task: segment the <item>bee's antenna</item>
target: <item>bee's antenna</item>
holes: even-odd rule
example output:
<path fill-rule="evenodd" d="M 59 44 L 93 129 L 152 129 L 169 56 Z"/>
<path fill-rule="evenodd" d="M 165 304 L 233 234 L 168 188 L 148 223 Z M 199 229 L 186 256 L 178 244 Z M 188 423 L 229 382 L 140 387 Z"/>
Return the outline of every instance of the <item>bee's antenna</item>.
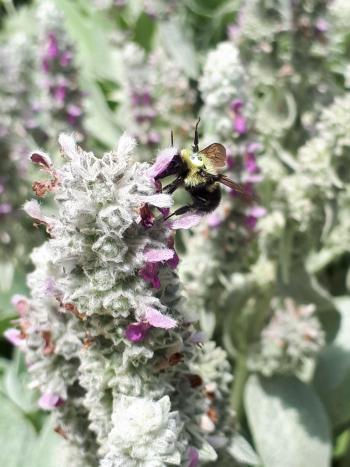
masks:
<path fill-rule="evenodd" d="M 171 130 L 171 147 L 175 146 L 174 145 L 173 130 Z"/>
<path fill-rule="evenodd" d="M 193 147 L 193 152 L 198 152 L 199 149 L 198 148 L 199 139 L 198 130 L 198 126 L 200 122 L 200 117 L 199 117 L 195 127 L 194 143 L 192 149 Z"/>

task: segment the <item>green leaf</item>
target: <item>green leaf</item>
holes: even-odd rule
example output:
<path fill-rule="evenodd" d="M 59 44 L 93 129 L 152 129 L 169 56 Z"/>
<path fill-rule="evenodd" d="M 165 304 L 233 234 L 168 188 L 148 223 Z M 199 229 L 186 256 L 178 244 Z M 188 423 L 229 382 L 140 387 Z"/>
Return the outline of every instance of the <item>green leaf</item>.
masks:
<path fill-rule="evenodd" d="M 120 136 L 120 131 L 113 122 L 117 119 L 109 108 L 99 86 L 92 80 L 90 81 L 86 80 L 85 87 L 89 95 L 85 125 L 88 132 L 104 145 L 109 148 L 115 147 Z"/>
<path fill-rule="evenodd" d="M 331 437 L 327 415 L 320 401 L 312 388 L 293 377 L 277 376 L 268 379 L 253 375 L 248 380 L 245 393 L 245 406 L 249 424 L 259 454 L 265 467 L 303 467 L 308 466 L 329 467 L 331 459 Z"/>
<path fill-rule="evenodd" d="M 34 427 L 21 411 L 7 398 L 2 394 L 0 394 L 0 466 L 13 467 L 28 466 L 27 461 L 36 438 Z"/>
<path fill-rule="evenodd" d="M 17 349 L 13 360 L 7 369 L 6 374 L 5 372 L 3 383 L 5 392 L 9 399 L 19 407 L 23 412 L 28 413 L 34 412 L 38 410 L 37 402 L 38 394 L 29 388 L 29 376 L 24 361 L 24 355 Z"/>
<path fill-rule="evenodd" d="M 89 7 L 89 3 L 81 0 L 77 0 L 73 2 L 66 0 L 56 0 L 58 9 L 63 10 L 68 31 L 75 44 L 84 72 L 102 79 L 108 79 L 116 82 L 118 75 L 118 56 L 111 46 L 108 32 L 113 32 L 114 28 L 114 24 L 107 16 Z"/>
<path fill-rule="evenodd" d="M 55 433 L 52 419 L 48 417 L 45 424 L 42 429 L 39 437 L 31 450 L 31 455 L 26 464 L 26 467 L 61 467 L 67 465 L 69 465 L 68 460 L 64 461 L 68 453 L 68 444 L 62 437 Z"/>
<path fill-rule="evenodd" d="M 189 39 L 186 27 L 182 24 L 178 18 L 174 18 L 159 23 L 160 38 L 165 47 L 170 55 L 176 63 L 183 71 L 187 76 L 193 79 L 197 78 L 199 71 L 199 67 L 196 52 L 190 39 Z"/>
<path fill-rule="evenodd" d="M 342 297 L 335 300 L 341 316 L 341 321 L 339 329 L 334 341 L 323 350 L 318 359 L 314 380 L 314 386 L 325 406 L 334 427 L 338 427 L 345 423 L 350 422 L 350 398 L 349 394 L 350 382 L 350 297 Z"/>
<path fill-rule="evenodd" d="M 239 462 L 250 465 L 261 465 L 261 461 L 252 447 L 249 443 L 243 436 L 238 433 L 236 433 L 233 437 L 227 449 L 230 455 Z"/>
<path fill-rule="evenodd" d="M 156 24 L 155 20 L 145 13 L 143 11 L 138 18 L 135 27 L 133 40 L 137 43 L 143 48 L 148 51 L 150 51 L 154 35 Z"/>

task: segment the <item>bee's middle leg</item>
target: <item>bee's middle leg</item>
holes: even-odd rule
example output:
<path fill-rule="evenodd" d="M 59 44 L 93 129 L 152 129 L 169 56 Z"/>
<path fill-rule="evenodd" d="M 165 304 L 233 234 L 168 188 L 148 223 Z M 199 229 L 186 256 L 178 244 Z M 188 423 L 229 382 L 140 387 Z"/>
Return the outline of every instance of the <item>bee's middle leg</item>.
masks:
<path fill-rule="evenodd" d="M 189 211 L 193 209 L 194 209 L 195 206 L 193 205 L 186 205 L 176 210 L 171 214 L 165 218 L 163 219 L 166 220 L 172 217 L 172 216 L 176 216 L 187 213 Z"/>

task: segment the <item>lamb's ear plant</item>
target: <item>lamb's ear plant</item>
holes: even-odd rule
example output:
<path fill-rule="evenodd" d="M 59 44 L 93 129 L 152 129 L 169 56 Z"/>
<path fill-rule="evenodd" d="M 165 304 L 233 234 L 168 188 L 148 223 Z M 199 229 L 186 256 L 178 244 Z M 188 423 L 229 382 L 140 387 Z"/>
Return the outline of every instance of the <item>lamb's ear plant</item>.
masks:
<path fill-rule="evenodd" d="M 324 58 L 331 45 L 328 40 L 332 26 L 323 1 L 287 3 L 285 10 L 280 2 L 271 2 L 269 10 L 263 1 L 246 1 L 239 22 L 233 29 L 231 40 L 220 44 L 208 54 L 200 84 L 203 101 L 202 122 L 208 142 L 221 141 L 229 151 L 229 169 L 234 177 L 256 192 L 259 205 L 250 206 L 235 197 L 226 196 L 220 208 L 186 240 L 187 252 L 180 269 L 192 306 L 200 311 L 203 328 L 219 338 L 228 351 L 234 366 L 235 380 L 231 401 L 243 426 L 248 425 L 262 462 L 269 467 L 302 465 L 307 455 L 310 465 L 329 466 L 331 454 L 331 428 L 345 432 L 350 414 L 345 393 L 349 374 L 345 362 L 336 365 L 339 376 L 334 382 L 337 345 L 344 349 L 344 336 L 348 334 L 343 314 L 348 302 L 348 242 L 344 243 L 348 222 L 343 210 L 348 198 L 349 174 L 345 161 L 349 154 L 347 131 L 349 127 L 345 111 L 348 106 L 346 83 Z M 303 77 L 311 62 L 314 66 L 312 100 L 304 98 L 310 91 Z M 274 18 L 286 19 L 286 27 L 273 29 Z M 336 61 L 345 65 L 344 49 L 338 47 Z M 248 62 L 246 53 L 253 45 L 259 52 Z M 300 35 L 293 40 L 293 19 L 297 21 Z M 339 26 L 338 43 L 346 44 L 346 37 Z M 341 411 L 332 400 L 337 392 Z M 292 51 L 297 42 L 303 43 L 305 47 Z M 318 70 L 327 66 L 328 72 L 321 75 Z M 337 280 L 332 279 L 334 269 L 339 275 Z M 284 53 L 273 53 L 285 46 Z M 214 62 L 217 73 L 211 74 Z M 254 155 L 248 146 L 253 143 Z M 201 259 L 205 267 L 197 266 Z M 274 443 L 279 438 L 279 449 Z M 307 453 L 301 446 L 308 445 Z"/>
<path fill-rule="evenodd" d="M 35 268 L 28 278 L 31 296 L 20 309 L 19 328 L 7 331 L 7 338 L 24 350 L 33 387 L 40 390 L 39 406 L 54 413 L 57 432 L 66 438 L 71 448 L 72 465 L 90 466 L 148 466 L 181 465 L 194 466 L 217 460 L 217 452 L 229 446 L 234 428 L 233 414 L 228 408 L 229 388 L 232 378 L 225 352 L 210 342 L 203 342 L 203 335 L 196 330 L 193 312 L 182 299 L 179 280 L 175 271 L 179 260 L 174 248 L 172 224 L 163 220 L 172 204 L 171 195 L 159 193 L 153 178 L 175 154 L 176 147 L 162 151 L 153 166 L 133 161 L 135 141 L 126 135 L 122 136 L 116 150 L 99 158 L 79 147 L 71 136 L 61 135 L 59 141 L 65 164 L 56 171 L 49 156 L 41 152 L 32 153 L 31 159 L 46 175 L 47 180 L 41 180 L 41 194 L 53 192 L 56 207 L 53 213 L 44 214 L 37 200 L 28 201 L 24 208 L 37 224 L 42 224 L 51 237 L 48 241 L 33 251 L 32 258 Z M 182 225 L 180 218 L 176 223 L 177 229 Z"/>

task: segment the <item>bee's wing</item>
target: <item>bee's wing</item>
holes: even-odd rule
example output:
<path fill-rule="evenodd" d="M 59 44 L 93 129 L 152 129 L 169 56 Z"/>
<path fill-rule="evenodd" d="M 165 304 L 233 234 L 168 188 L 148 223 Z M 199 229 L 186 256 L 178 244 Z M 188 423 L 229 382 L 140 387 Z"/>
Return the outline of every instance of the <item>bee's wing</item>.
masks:
<path fill-rule="evenodd" d="M 220 175 L 218 179 L 219 182 L 227 186 L 236 192 L 244 196 L 244 198 L 248 201 L 250 201 L 254 199 L 252 195 L 248 193 L 244 186 L 235 182 L 226 176 L 224 175 Z"/>
<path fill-rule="evenodd" d="M 205 158 L 210 161 L 211 165 L 216 169 L 224 168 L 226 164 L 226 150 L 224 146 L 222 144 L 218 143 L 214 143 L 199 151 L 199 155 L 200 153 L 204 159 Z"/>

